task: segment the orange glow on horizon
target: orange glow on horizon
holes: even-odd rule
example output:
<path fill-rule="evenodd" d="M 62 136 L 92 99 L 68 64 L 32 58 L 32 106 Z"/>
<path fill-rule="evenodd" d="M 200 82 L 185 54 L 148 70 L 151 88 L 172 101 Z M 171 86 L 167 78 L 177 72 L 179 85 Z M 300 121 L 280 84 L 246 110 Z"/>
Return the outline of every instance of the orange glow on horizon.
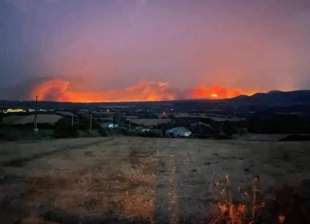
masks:
<path fill-rule="evenodd" d="M 188 99 L 225 99 L 235 97 L 241 95 L 250 95 L 255 92 L 237 88 L 228 88 L 215 85 L 210 87 L 201 85 L 185 93 L 172 88 L 166 82 L 143 81 L 139 82 L 132 86 L 122 89 L 117 89 L 97 91 L 86 91 L 75 89 L 68 81 L 60 79 L 53 79 L 41 83 L 33 88 L 31 95 L 31 99 L 33 99 L 37 96 L 39 101 L 79 102 L 118 102 L 125 101 L 123 102 L 138 101 L 158 101 L 165 100 Z"/>
<path fill-rule="evenodd" d="M 31 97 L 33 100 L 37 95 L 38 100 L 45 101 L 74 102 L 117 102 L 122 101 L 126 102 L 133 101 L 152 101 L 169 100 L 173 100 L 177 98 L 176 93 L 169 88 L 167 83 L 161 82 L 142 81 L 134 85 L 124 89 L 114 90 L 90 91 L 86 91 L 74 89 L 70 84 L 70 82 L 65 80 L 60 79 L 56 79 L 43 82 L 37 86 L 32 90 Z"/>
<path fill-rule="evenodd" d="M 213 93 L 209 96 L 212 98 L 218 98 L 219 97 L 217 93 Z"/>
<path fill-rule="evenodd" d="M 255 93 L 255 91 L 245 90 L 247 89 L 235 88 L 223 87 L 218 85 L 214 85 L 210 87 L 202 85 L 195 88 L 191 91 L 191 98 L 198 99 L 224 99 L 236 97 L 242 95 L 251 95 Z"/>

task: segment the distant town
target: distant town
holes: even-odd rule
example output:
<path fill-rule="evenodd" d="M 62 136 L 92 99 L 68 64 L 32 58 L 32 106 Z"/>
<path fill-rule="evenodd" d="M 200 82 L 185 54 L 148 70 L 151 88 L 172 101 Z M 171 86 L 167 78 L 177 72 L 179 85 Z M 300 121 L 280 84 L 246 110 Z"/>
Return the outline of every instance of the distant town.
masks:
<path fill-rule="evenodd" d="M 295 134 L 294 138 L 309 138 L 304 136 L 295 136 L 310 132 L 310 119 L 309 115 L 310 105 L 308 100 L 310 95 L 309 91 L 298 91 L 294 92 L 272 92 L 265 94 L 259 94 L 249 97 L 243 96 L 227 100 L 183 101 L 152 102 L 75 104 L 69 103 L 43 102 L 21 102 L 3 101 L 1 111 L 1 120 L 0 139 L 7 140 L 45 138 L 92 137 L 101 136 L 113 136 L 117 135 L 151 137 L 190 138 L 230 139 L 246 137 L 250 134 L 283 134 L 290 135 Z"/>

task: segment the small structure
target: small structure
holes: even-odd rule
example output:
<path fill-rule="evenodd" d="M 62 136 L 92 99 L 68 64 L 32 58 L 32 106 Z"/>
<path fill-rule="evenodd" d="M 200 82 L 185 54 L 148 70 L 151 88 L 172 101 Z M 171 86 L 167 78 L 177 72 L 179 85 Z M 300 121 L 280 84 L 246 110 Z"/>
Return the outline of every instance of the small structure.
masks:
<path fill-rule="evenodd" d="M 166 135 L 169 137 L 190 137 L 192 134 L 192 132 L 186 128 L 184 127 L 177 127 L 170 129 L 166 131 Z"/>
<path fill-rule="evenodd" d="M 23 113 L 27 111 L 21 108 L 9 108 L 5 110 L 2 112 L 6 114 L 7 113 Z"/>
<path fill-rule="evenodd" d="M 116 123 L 110 122 L 105 122 L 100 125 L 102 128 L 114 129 L 119 127 L 120 126 Z"/>

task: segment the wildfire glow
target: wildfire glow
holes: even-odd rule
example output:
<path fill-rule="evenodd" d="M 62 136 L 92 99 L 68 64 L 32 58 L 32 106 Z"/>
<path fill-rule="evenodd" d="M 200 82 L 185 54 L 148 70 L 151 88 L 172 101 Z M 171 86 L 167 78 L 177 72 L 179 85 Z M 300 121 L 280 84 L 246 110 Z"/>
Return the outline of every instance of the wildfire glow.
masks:
<path fill-rule="evenodd" d="M 37 96 L 39 100 L 45 100 L 75 102 L 100 102 L 107 101 L 111 102 L 120 101 L 148 101 L 167 100 L 171 100 L 176 99 L 175 93 L 168 87 L 167 83 L 159 82 L 142 81 L 134 85 L 124 89 L 113 90 L 93 91 L 84 91 L 75 89 L 71 86 L 69 81 L 58 79 L 43 82 L 37 86 L 32 90 L 31 98 L 33 99 Z"/>
<path fill-rule="evenodd" d="M 213 93 L 209 96 L 212 98 L 218 98 L 219 97 L 217 93 Z"/>
<path fill-rule="evenodd" d="M 201 85 L 195 88 L 191 91 L 191 98 L 198 99 L 223 99 L 230 98 L 242 95 L 250 95 L 254 93 L 254 91 L 247 90 L 238 88 L 231 88 L 223 87 L 218 85 L 214 85 L 210 87 Z"/>
<path fill-rule="evenodd" d="M 33 99 L 37 96 L 39 100 L 47 100 L 65 102 L 105 102 L 128 101 L 157 101 L 164 100 L 187 99 L 222 99 L 234 97 L 241 95 L 251 95 L 253 92 L 236 88 L 227 88 L 216 85 L 211 87 L 203 86 L 199 86 L 188 91 L 182 91 L 172 88 L 166 82 L 142 81 L 137 83 L 124 89 L 117 89 L 97 91 L 88 91 L 76 89 L 69 81 L 60 79 L 55 79 L 51 80 L 45 81 L 34 87 L 31 93 L 31 99 Z"/>

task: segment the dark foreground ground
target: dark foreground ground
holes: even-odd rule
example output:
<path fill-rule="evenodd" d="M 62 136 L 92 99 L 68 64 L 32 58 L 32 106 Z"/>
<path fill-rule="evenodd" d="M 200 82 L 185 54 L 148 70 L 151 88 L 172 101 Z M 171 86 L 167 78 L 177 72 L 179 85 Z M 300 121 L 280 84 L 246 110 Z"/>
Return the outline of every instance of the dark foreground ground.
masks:
<path fill-rule="evenodd" d="M 309 202 L 310 156 L 310 142 L 285 142 L 245 140 L 218 141 L 213 140 L 141 138 L 120 137 L 92 138 L 42 141 L 36 142 L 0 142 L 0 224 L 27 223 L 42 224 L 105 223 L 211 223 L 209 217 L 212 212 L 216 198 L 213 188 L 214 184 L 229 174 L 233 189 L 245 188 L 250 185 L 255 176 L 259 176 L 263 194 L 271 194 L 286 185 L 296 187 L 300 193 L 302 208 L 298 210 L 303 214 L 307 214 Z M 277 200 L 288 198 L 293 194 L 284 192 Z M 280 211 L 289 213 L 289 209 L 285 208 Z"/>

